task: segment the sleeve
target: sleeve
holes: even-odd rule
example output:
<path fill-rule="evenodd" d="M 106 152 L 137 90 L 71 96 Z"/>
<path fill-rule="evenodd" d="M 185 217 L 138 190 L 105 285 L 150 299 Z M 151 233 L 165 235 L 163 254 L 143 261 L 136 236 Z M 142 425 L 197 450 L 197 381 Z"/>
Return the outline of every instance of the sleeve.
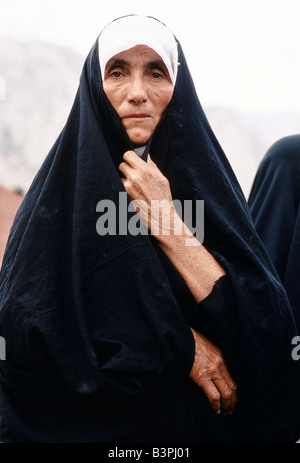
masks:
<path fill-rule="evenodd" d="M 210 294 L 198 304 L 196 308 L 192 327 L 197 331 L 205 335 L 216 345 L 220 348 L 225 358 L 234 359 L 235 346 L 239 336 L 239 322 L 237 312 L 236 302 L 233 287 L 230 278 L 227 274 L 217 280 Z"/>
<path fill-rule="evenodd" d="M 194 337 L 190 328 L 188 328 L 188 332 L 183 334 L 182 340 L 181 349 L 175 349 L 177 360 L 181 370 L 184 375 L 188 375 L 190 372 L 193 366 L 195 355 L 195 342 Z"/>

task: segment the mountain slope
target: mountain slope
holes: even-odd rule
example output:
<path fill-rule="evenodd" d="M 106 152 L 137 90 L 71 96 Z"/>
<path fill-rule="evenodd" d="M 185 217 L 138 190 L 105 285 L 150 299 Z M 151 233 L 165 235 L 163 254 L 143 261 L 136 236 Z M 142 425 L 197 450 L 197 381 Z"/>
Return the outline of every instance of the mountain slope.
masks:
<path fill-rule="evenodd" d="M 6 101 L 0 101 L 0 184 L 10 187 L 27 189 L 33 177 L 64 125 L 71 107 L 78 86 L 80 73 L 83 63 L 83 58 L 72 50 L 53 45 L 43 44 L 36 42 L 22 42 L 2 37 L 0 41 L 0 51 L 1 63 L 0 74 L 4 77 L 6 84 Z"/>

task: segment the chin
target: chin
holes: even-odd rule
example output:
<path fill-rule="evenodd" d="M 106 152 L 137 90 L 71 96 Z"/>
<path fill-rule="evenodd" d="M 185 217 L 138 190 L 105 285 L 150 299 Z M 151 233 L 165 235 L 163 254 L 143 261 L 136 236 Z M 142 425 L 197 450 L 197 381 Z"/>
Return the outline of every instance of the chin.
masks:
<path fill-rule="evenodd" d="M 135 148 L 140 147 L 146 145 L 149 140 L 151 136 L 152 135 L 146 134 L 148 135 L 139 136 L 133 135 L 129 133 L 128 134 L 130 140 Z"/>
<path fill-rule="evenodd" d="M 148 140 L 144 142 L 138 142 L 140 143 L 134 142 L 132 142 L 134 148 L 137 148 L 145 146 L 147 144 Z"/>

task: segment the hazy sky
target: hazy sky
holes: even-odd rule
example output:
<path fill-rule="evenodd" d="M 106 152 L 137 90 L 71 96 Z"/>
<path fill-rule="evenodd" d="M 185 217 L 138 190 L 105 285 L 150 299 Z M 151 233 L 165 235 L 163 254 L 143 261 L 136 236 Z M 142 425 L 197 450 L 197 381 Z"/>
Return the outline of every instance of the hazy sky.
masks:
<path fill-rule="evenodd" d="M 59 44 L 73 48 L 86 56 L 102 28 L 111 20 L 121 15 L 133 13 L 152 15 L 166 23 L 181 43 L 194 79 L 202 105 L 224 105 L 264 112 L 273 112 L 289 109 L 300 111 L 300 0 L 149 0 L 79 0 L 0 0 L 0 35 L 6 35 L 27 40 L 34 39 Z M 0 77 L 1 75 L 1 56 L 0 58 Z"/>

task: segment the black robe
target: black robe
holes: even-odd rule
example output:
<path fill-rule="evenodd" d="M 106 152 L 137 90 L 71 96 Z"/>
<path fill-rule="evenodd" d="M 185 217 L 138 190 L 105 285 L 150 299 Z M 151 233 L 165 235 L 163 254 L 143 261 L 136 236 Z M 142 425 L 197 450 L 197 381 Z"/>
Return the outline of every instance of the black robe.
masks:
<path fill-rule="evenodd" d="M 125 150 L 133 149 L 119 118 L 103 92 L 96 41 L 84 65 L 77 94 L 66 124 L 35 178 L 16 216 L 7 245 L 0 277 L 0 334 L 6 340 L 6 360 L 1 361 L 0 392 L 1 407 L 0 440 L 6 442 L 235 442 L 243 441 L 295 442 L 296 419 L 294 415 L 299 366 L 291 357 L 291 340 L 296 333 L 294 321 L 284 290 L 254 229 L 247 204 L 230 166 L 210 127 L 198 100 L 182 50 L 179 44 L 179 72 L 172 100 L 152 139 L 150 150 L 152 158 L 170 182 L 173 198 L 181 200 L 205 200 L 205 245 L 227 270 L 227 275 L 219 280 L 206 300 L 196 305 L 182 278 L 158 248 L 153 238 L 148 235 L 96 234 L 97 203 L 105 198 L 118 205 L 120 192 L 125 192 L 117 169 Z M 207 398 L 188 376 L 194 357 L 194 342 L 189 326 L 209 336 L 224 352 L 228 368 L 238 387 L 239 401 L 233 416 L 217 416 L 208 403 Z"/>
<path fill-rule="evenodd" d="M 300 135 L 291 135 L 279 140 L 270 147 L 260 165 L 256 174 L 249 197 L 249 205 L 257 231 L 265 246 L 284 285 L 292 307 L 299 332 L 300 330 L 300 287 L 299 283 L 300 273 Z"/>

